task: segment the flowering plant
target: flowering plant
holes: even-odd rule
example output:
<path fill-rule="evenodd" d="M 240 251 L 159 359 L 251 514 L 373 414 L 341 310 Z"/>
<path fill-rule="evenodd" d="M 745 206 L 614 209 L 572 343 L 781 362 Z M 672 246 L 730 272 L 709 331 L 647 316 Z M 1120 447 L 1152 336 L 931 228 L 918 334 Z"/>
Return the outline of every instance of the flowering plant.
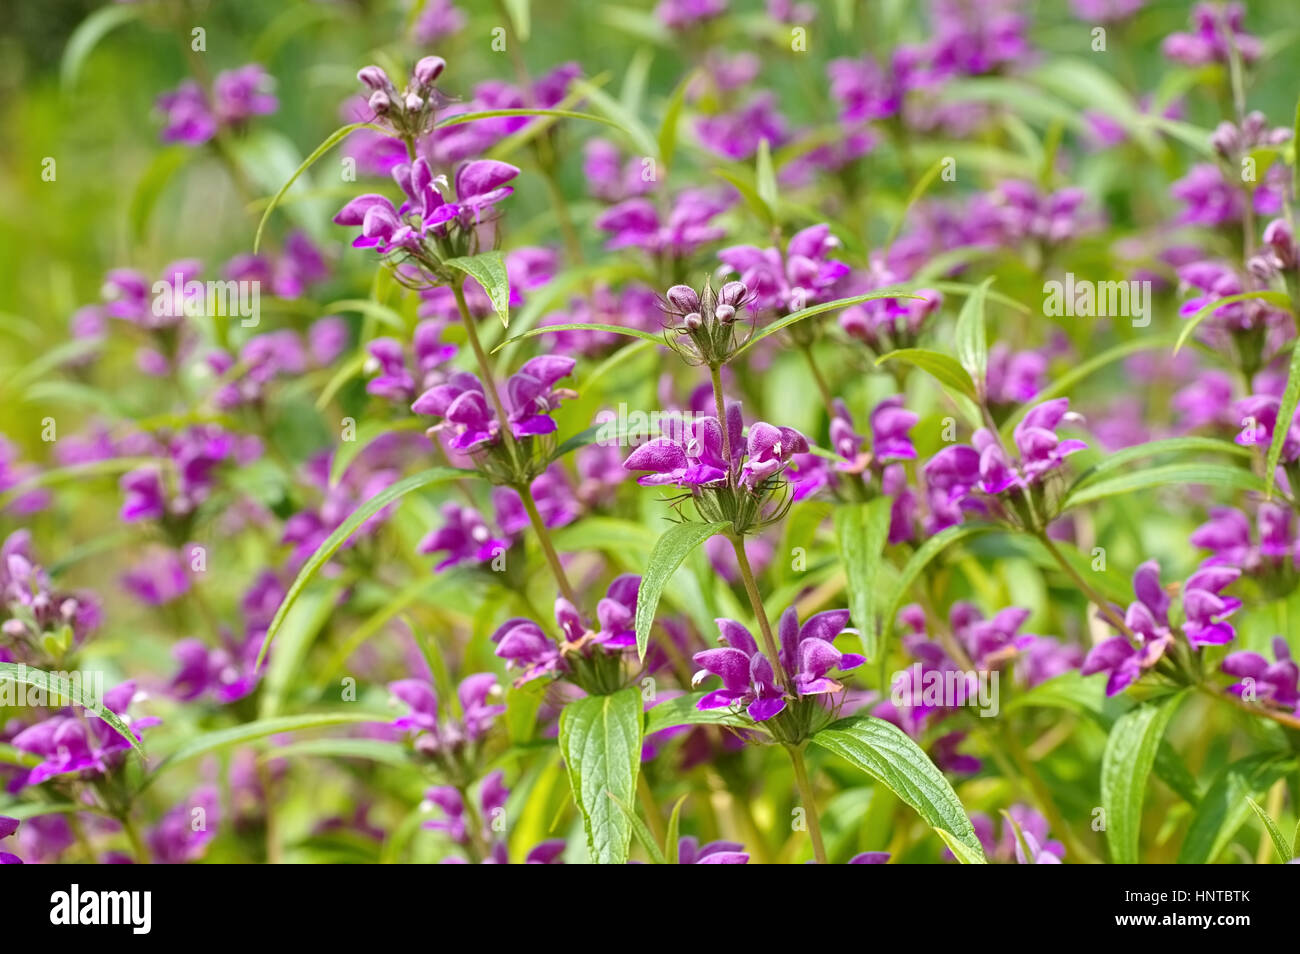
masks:
<path fill-rule="evenodd" d="M 214 0 L 180 57 L 150 56 L 185 20 L 163 2 L 108 4 L 65 42 L 60 87 L 37 56 L 5 70 L 29 136 L 7 137 L 5 169 L 42 169 L 39 185 L 4 179 L 0 513 L 0 862 L 1026 863 L 1292 861 L 1300 742 L 1300 311 L 1293 89 L 1284 82 L 1290 3 L 969 0 L 898 4 L 667 0 L 637 11 L 578 1 L 530 18 L 528 3 L 288 3 L 285 14 Z"/>

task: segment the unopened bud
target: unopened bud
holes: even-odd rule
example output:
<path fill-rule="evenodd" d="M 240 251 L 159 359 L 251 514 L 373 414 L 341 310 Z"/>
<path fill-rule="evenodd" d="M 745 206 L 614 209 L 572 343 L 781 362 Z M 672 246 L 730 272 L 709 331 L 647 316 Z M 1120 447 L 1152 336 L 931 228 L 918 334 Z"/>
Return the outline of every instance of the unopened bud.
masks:
<path fill-rule="evenodd" d="M 730 281 L 723 285 L 718 295 L 719 303 L 735 307 L 747 297 L 749 290 L 743 282 L 737 281 Z"/>
<path fill-rule="evenodd" d="M 715 316 L 717 320 L 725 324 L 728 324 L 734 321 L 736 316 L 736 311 L 733 306 L 726 304 L 721 304 L 715 310 Z"/>
<path fill-rule="evenodd" d="M 382 115 L 388 112 L 391 106 L 391 100 L 387 93 L 381 90 L 377 90 L 371 94 L 368 101 L 369 107 L 375 115 Z"/>
<path fill-rule="evenodd" d="M 424 101 L 422 97 L 413 91 L 408 91 L 405 96 L 404 103 L 406 110 L 410 112 L 417 112 L 424 106 Z"/>
<path fill-rule="evenodd" d="M 666 292 L 666 299 L 681 313 L 686 314 L 697 311 L 700 306 L 699 296 L 694 289 L 685 285 L 675 285 Z"/>
<path fill-rule="evenodd" d="M 1263 235 L 1263 241 L 1272 248 L 1280 265 L 1286 269 L 1294 269 L 1300 259 L 1291 229 L 1287 222 L 1283 219 L 1274 219 L 1265 229 Z"/>
<path fill-rule="evenodd" d="M 443 58 L 436 56 L 427 56 L 418 61 L 412 71 L 412 77 L 420 86 L 428 86 L 434 83 L 447 66 Z"/>
<path fill-rule="evenodd" d="M 690 331 L 695 331 L 702 327 L 703 321 L 702 316 L 697 312 L 692 312 L 684 316 L 684 323 L 686 328 Z"/>
<path fill-rule="evenodd" d="M 1240 149 L 1241 138 L 1238 130 L 1232 123 L 1225 121 L 1220 123 L 1211 137 L 1211 143 L 1216 152 L 1225 158 L 1233 158 Z"/>
<path fill-rule="evenodd" d="M 385 71 L 380 66 L 370 65 L 361 69 L 357 75 L 358 80 L 374 91 L 382 91 L 392 88 L 392 83 Z"/>

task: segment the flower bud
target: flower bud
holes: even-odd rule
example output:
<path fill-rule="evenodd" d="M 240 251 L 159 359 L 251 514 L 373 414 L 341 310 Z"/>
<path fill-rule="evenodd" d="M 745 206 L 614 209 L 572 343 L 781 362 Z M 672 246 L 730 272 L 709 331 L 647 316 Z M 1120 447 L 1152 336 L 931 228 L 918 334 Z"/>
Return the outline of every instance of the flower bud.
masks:
<path fill-rule="evenodd" d="M 1236 127 L 1230 122 L 1225 121 L 1220 123 L 1211 137 L 1211 143 L 1216 152 L 1224 158 L 1233 158 L 1240 149 L 1241 137 Z"/>
<path fill-rule="evenodd" d="M 358 80 L 374 91 L 383 91 L 392 88 L 392 83 L 385 71 L 380 66 L 370 65 L 361 69 L 357 75 Z"/>
<path fill-rule="evenodd" d="M 684 317 L 684 324 L 688 331 L 695 331 L 701 328 L 703 323 L 702 316 L 697 312 L 691 312 Z"/>
<path fill-rule="evenodd" d="M 417 112 L 423 107 L 424 101 L 420 95 L 413 91 L 408 91 L 405 96 L 404 103 L 405 109 L 409 112 Z"/>
<path fill-rule="evenodd" d="M 387 93 L 381 90 L 377 90 L 371 94 L 368 101 L 369 107 L 375 115 L 382 115 L 388 112 L 391 106 L 391 100 Z"/>
<path fill-rule="evenodd" d="M 1263 235 L 1263 241 L 1272 248 L 1281 267 L 1285 269 L 1294 269 L 1300 259 L 1291 229 L 1284 219 L 1274 219 L 1265 229 Z"/>
<path fill-rule="evenodd" d="M 748 296 L 749 290 L 743 282 L 737 281 L 730 281 L 723 285 L 718 295 L 718 299 L 721 304 L 736 306 Z"/>
<path fill-rule="evenodd" d="M 1246 261 L 1246 269 L 1251 276 L 1263 283 L 1268 283 L 1276 276 L 1277 272 L 1274 262 L 1269 256 L 1256 254 Z"/>
<path fill-rule="evenodd" d="M 666 295 L 667 300 L 682 313 L 686 314 L 697 311 L 700 306 L 699 297 L 695 290 L 685 285 L 676 285 L 669 289 Z"/>
<path fill-rule="evenodd" d="M 412 76 L 416 83 L 425 87 L 432 85 L 445 69 L 446 63 L 443 58 L 436 56 L 427 56 L 418 61 L 412 71 Z"/>
<path fill-rule="evenodd" d="M 724 324 L 728 324 L 734 321 L 736 316 L 736 310 L 733 306 L 726 304 L 720 304 L 715 310 L 715 316 L 718 321 Z"/>

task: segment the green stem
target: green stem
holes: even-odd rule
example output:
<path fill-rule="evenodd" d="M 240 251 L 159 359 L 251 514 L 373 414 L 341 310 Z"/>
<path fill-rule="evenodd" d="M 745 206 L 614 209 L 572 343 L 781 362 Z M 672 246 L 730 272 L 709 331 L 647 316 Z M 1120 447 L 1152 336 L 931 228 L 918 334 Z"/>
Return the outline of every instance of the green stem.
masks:
<path fill-rule="evenodd" d="M 1109 603 L 1092 588 L 1066 559 L 1045 531 L 1037 536 L 1061 568 L 1073 581 L 1083 595 L 1098 607 L 1098 608 L 1112 625 L 1131 640 L 1135 638 L 1132 631 Z"/>
<path fill-rule="evenodd" d="M 781 662 L 769 620 L 755 581 L 753 571 L 744 548 L 743 537 L 728 533 L 728 538 L 732 544 L 739 567 L 744 586 L 759 627 L 764 652 L 768 657 L 780 682 L 791 698 L 798 698 L 793 685 Z"/>
<path fill-rule="evenodd" d="M 123 812 L 119 820 L 131 846 L 132 850 L 138 864 L 149 864 L 149 857 L 137 828 L 127 812 Z"/>
<path fill-rule="evenodd" d="M 666 831 L 658 808 L 644 773 L 638 773 L 637 780 L 638 797 L 645 815 L 648 827 L 657 844 L 666 846 Z"/>
<path fill-rule="evenodd" d="M 730 484 L 732 473 L 732 452 L 730 444 L 730 436 L 726 418 L 725 399 L 721 378 L 721 365 L 710 365 L 710 372 L 714 396 L 717 419 L 722 432 L 723 453 L 724 459 L 727 463 L 728 479 Z"/>
<path fill-rule="evenodd" d="M 576 605 L 576 597 L 547 529 L 538 510 L 530 488 L 525 484 L 515 487 L 523 503 L 534 532 L 538 539 L 559 589 L 566 600 Z"/>
<path fill-rule="evenodd" d="M 787 750 L 793 766 L 800 799 L 804 808 L 810 837 L 813 844 L 814 856 L 818 864 L 827 864 L 828 860 L 823 841 L 815 800 L 815 794 L 808 775 L 801 748 L 797 746 L 786 746 Z"/>

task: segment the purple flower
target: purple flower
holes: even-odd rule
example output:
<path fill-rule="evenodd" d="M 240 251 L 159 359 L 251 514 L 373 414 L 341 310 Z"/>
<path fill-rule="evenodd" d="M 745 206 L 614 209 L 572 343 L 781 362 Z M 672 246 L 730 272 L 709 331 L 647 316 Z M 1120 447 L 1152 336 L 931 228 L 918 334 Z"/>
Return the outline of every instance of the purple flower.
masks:
<path fill-rule="evenodd" d="M 655 438 L 635 449 L 622 464 L 628 471 L 649 471 L 637 480 L 643 487 L 670 484 L 686 487 L 692 487 L 718 483 L 727 480 L 730 465 L 723 457 L 722 430 L 715 417 L 696 420 L 688 437 L 683 441 L 666 438 Z M 732 440 L 738 441 L 741 435 L 733 428 Z"/>
<path fill-rule="evenodd" d="M 1217 63 L 1227 64 L 1230 59 L 1230 45 L 1235 46 L 1244 63 L 1252 63 L 1262 54 L 1262 45 L 1258 39 L 1244 31 L 1244 6 L 1234 2 L 1221 6 L 1211 3 L 1198 3 L 1192 10 L 1191 18 L 1195 33 L 1171 33 L 1162 43 L 1162 51 L 1166 57 L 1179 63 L 1194 67 Z"/>
<path fill-rule="evenodd" d="M 788 138 L 786 122 L 777 110 L 775 97 L 769 93 L 762 93 L 753 97 L 742 107 L 732 112 L 700 117 L 695 120 L 695 129 L 702 146 L 725 159 L 740 161 L 748 159 L 756 153 L 762 140 L 766 140 L 770 148 L 775 149 L 785 144 Z"/>
<path fill-rule="evenodd" d="M 1125 624 L 1139 641 L 1136 647 L 1124 636 L 1112 637 L 1094 646 L 1088 653 L 1081 668 L 1082 675 L 1086 676 L 1101 672 L 1108 673 L 1106 692 L 1108 696 L 1116 695 L 1158 662 L 1173 641 L 1168 614 L 1171 601 L 1159 583 L 1159 564 L 1154 560 L 1141 564 L 1134 573 L 1133 584 L 1137 601 L 1131 604 L 1125 614 Z"/>
<path fill-rule="evenodd" d="M 764 721 L 780 713 L 787 705 L 787 697 L 777 681 L 771 662 L 759 649 L 750 632 L 737 621 L 717 618 L 723 648 L 696 653 L 693 660 L 702 667 L 692 678 L 695 685 L 711 674 L 722 678 L 723 687 L 705 695 L 696 706 L 701 710 L 742 705 L 754 721 Z M 782 616 L 778 628 L 780 643 L 778 658 L 784 670 L 790 675 L 796 692 L 800 697 L 843 691 L 843 685 L 829 676 L 829 672 L 852 670 L 863 663 L 863 656 L 841 652 L 833 646 L 834 639 L 844 630 L 849 618 L 848 610 L 829 611 L 813 615 L 800 628 L 795 607 L 789 607 Z"/>
<path fill-rule="evenodd" d="M 408 713 L 391 723 L 396 728 L 411 732 L 416 751 L 427 756 L 451 755 L 484 739 L 497 716 L 505 712 L 505 705 L 489 703 L 488 699 L 501 698 L 501 691 L 495 676 L 489 673 L 479 673 L 465 677 L 457 687 L 460 716 L 449 714 L 440 719 L 437 693 L 430 683 L 421 679 L 406 679 L 390 683 L 388 687 L 393 696 L 408 707 Z"/>
<path fill-rule="evenodd" d="M 41 761 L 27 772 L 16 777 L 9 787 L 14 791 L 29 785 L 36 785 L 56 776 L 71 775 L 88 778 L 107 773 L 119 764 L 130 745 L 111 725 L 93 714 L 86 718 L 75 715 L 56 714 L 21 731 L 11 741 L 16 749 L 40 757 Z M 126 710 L 136 697 L 136 682 L 128 681 L 104 693 L 103 706 L 119 716 L 139 741 L 141 730 L 161 724 L 161 720 L 154 717 L 132 718 Z"/>
<path fill-rule="evenodd" d="M 658 207 L 648 199 L 638 197 L 625 200 L 603 212 L 595 221 L 595 227 L 613 235 L 605 247 L 612 250 L 630 247 L 679 259 L 686 258 L 704 244 L 719 240 L 725 236 L 725 230 L 709 223 L 731 205 L 730 201 L 702 188 L 682 191 L 672 198 L 666 220 L 661 217 Z"/>
<path fill-rule="evenodd" d="M 754 306 L 759 309 L 776 308 L 794 312 L 819 301 L 832 286 L 849 272 L 849 266 L 828 256 L 839 244 L 827 225 L 821 224 L 804 229 L 791 237 L 784 254 L 777 248 L 760 249 L 754 246 L 734 246 L 720 251 L 717 256 L 729 267 L 739 273 L 739 279 L 754 296 Z"/>
<path fill-rule="evenodd" d="M 217 122 L 198 83 L 192 80 L 187 80 L 174 90 L 158 97 L 157 107 L 164 114 L 165 122 L 161 137 L 163 142 L 196 146 L 204 144 L 215 136 L 217 129 Z"/>
<path fill-rule="evenodd" d="M 727 0 L 660 0 L 654 11 L 656 18 L 665 26 L 674 30 L 685 30 L 706 21 L 720 16 L 726 12 Z"/>
<path fill-rule="evenodd" d="M 1265 567 L 1277 569 L 1294 569 L 1300 561 L 1300 546 L 1297 542 L 1291 510 L 1287 507 L 1266 501 L 1259 504 L 1257 514 L 1258 542 L 1252 540 L 1252 525 L 1245 514 L 1233 508 L 1219 507 L 1211 509 L 1211 520 L 1197 528 L 1188 540 L 1193 546 L 1214 551 L 1204 562 L 1205 566 L 1227 565 L 1237 567 L 1247 572 L 1253 572 Z"/>
<path fill-rule="evenodd" d="M 1203 568 L 1192 575 L 1183 586 L 1182 602 L 1185 619 L 1182 630 L 1193 650 L 1209 645 L 1223 645 L 1235 639 L 1235 629 L 1224 620 L 1243 605 L 1239 599 L 1222 596 L 1221 591 L 1241 576 L 1241 570 L 1233 567 L 1216 566 Z"/>
<path fill-rule="evenodd" d="M 424 5 L 412 28 L 412 33 L 417 43 L 426 46 L 432 45 L 461 31 L 466 23 L 466 15 L 452 4 L 451 0 L 429 0 Z"/>
<path fill-rule="evenodd" d="M 1220 668 L 1226 674 L 1238 677 L 1239 681 L 1228 690 L 1249 701 L 1257 701 L 1292 709 L 1300 708 L 1300 668 L 1292 658 L 1287 642 L 1281 637 L 1275 637 L 1271 643 L 1276 662 L 1270 663 L 1260 654 L 1244 651 L 1229 654 L 1223 661 Z"/>
<path fill-rule="evenodd" d="M 269 91 L 275 82 L 259 64 L 249 64 L 239 68 L 218 73 L 213 84 L 214 111 L 219 124 L 235 126 L 241 124 L 254 116 L 272 114 L 278 107 L 278 101 Z"/>
<path fill-rule="evenodd" d="M 471 508 L 448 501 L 441 509 L 445 523 L 439 529 L 432 531 L 421 540 L 416 550 L 423 554 L 445 552 L 447 556 L 435 566 L 435 573 L 466 562 L 481 563 L 490 561 L 509 546 L 509 541 L 495 538 L 480 514 Z"/>
<path fill-rule="evenodd" d="M 492 636 L 491 641 L 496 644 L 496 655 L 505 660 L 507 670 L 518 669 L 522 672 L 515 682 L 517 686 L 562 669 L 561 653 L 554 641 L 544 633 L 539 624 L 526 618 L 513 618 L 500 626 Z"/>
<path fill-rule="evenodd" d="M 137 599 L 149 606 L 161 606 L 176 600 L 190 589 L 190 581 L 184 564 L 177 552 L 164 548 L 157 547 L 149 549 L 144 558 L 122 577 L 121 582 L 125 589 Z"/>
<path fill-rule="evenodd" d="M 1003 662 L 1033 645 L 1039 637 L 1017 632 L 1031 614 L 1027 608 L 1010 607 L 1002 610 L 990 619 L 985 619 L 973 604 L 958 601 L 950 609 L 950 620 L 954 634 L 964 648 L 977 669 L 985 670 L 998 668 Z"/>
<path fill-rule="evenodd" d="M 5 816 L 0 816 L 0 840 L 8 837 L 14 834 L 19 826 L 19 820 Z M 15 855 L 7 852 L 0 851 L 0 864 L 23 864 L 22 860 Z"/>
<path fill-rule="evenodd" d="M 746 864 L 750 856 L 738 842 L 716 841 L 700 845 L 697 838 L 693 836 L 681 836 L 678 843 L 678 864 Z"/>
<path fill-rule="evenodd" d="M 212 786 L 204 786 L 193 793 L 187 801 L 170 809 L 147 835 L 147 841 L 155 863 L 166 864 L 180 864 L 201 859 L 209 843 L 216 836 L 220 809 L 216 788 Z"/>

